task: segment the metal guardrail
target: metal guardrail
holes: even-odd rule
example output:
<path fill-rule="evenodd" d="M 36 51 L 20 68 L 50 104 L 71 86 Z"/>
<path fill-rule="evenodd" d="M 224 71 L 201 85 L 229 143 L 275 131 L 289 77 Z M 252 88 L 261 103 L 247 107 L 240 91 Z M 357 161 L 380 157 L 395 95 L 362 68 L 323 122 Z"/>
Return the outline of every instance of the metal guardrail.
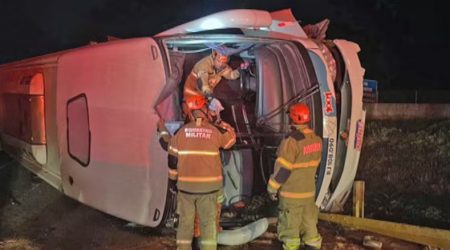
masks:
<path fill-rule="evenodd" d="M 436 229 L 405 224 L 371 219 L 353 217 L 344 215 L 332 214 L 326 214 L 322 213 L 318 216 L 320 220 L 328 221 L 352 228 L 359 229 L 376 233 L 390 237 L 395 238 L 428 246 L 450 249 L 450 230 Z"/>

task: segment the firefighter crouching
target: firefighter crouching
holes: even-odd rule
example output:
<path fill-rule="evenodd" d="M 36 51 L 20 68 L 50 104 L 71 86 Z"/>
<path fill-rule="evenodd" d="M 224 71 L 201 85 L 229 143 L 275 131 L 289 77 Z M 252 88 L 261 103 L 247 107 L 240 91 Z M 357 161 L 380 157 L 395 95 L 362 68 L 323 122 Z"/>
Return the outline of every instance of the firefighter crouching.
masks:
<path fill-rule="evenodd" d="M 277 152 L 277 157 L 274 172 L 269 181 L 267 188 L 270 197 L 275 201 L 279 196 L 279 203 L 278 238 L 283 244 L 283 249 L 298 249 L 303 242 L 307 249 L 320 249 L 322 240 L 317 229 L 318 214 L 319 212 L 318 208 L 315 204 L 315 178 L 316 170 L 320 163 L 322 147 L 322 139 L 314 133 L 314 131 L 307 126 L 310 120 L 310 112 L 308 106 L 302 103 L 298 103 L 291 106 L 289 112 L 290 117 L 293 123 L 293 131 L 281 142 Z"/>
<path fill-rule="evenodd" d="M 189 123 L 181 127 L 175 135 L 170 140 L 168 151 L 169 153 L 169 177 L 177 182 L 178 191 L 177 198 L 177 212 L 179 216 L 179 222 L 177 232 L 177 249 L 181 250 L 190 249 L 194 232 L 194 218 L 197 211 L 200 222 L 201 233 L 200 246 L 202 250 L 217 249 L 217 235 L 216 222 L 218 197 L 223 186 L 222 169 L 219 151 L 220 148 L 228 149 L 235 144 L 236 136 L 232 128 L 228 126 L 224 126 L 224 128 L 219 128 L 209 123 L 206 107 L 206 99 L 202 96 L 190 96 L 185 102 L 192 118 Z"/>
<path fill-rule="evenodd" d="M 238 70 L 232 70 L 228 64 L 229 58 L 226 54 L 226 49 L 223 45 L 213 50 L 211 55 L 203 58 L 195 64 L 191 72 L 187 78 L 184 85 L 183 95 L 185 100 L 188 96 L 198 95 L 211 96 L 214 89 L 223 77 L 230 80 L 234 80 L 239 78 L 240 74 Z"/>

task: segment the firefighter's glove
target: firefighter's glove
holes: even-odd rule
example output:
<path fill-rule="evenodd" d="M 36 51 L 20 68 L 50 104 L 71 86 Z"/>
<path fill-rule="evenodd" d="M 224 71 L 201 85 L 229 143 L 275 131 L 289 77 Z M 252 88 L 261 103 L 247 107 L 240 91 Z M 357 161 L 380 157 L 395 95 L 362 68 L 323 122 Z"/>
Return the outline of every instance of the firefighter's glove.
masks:
<path fill-rule="evenodd" d="M 219 126 L 224 129 L 228 131 L 234 131 L 234 128 L 229 124 L 223 121 L 220 121 Z"/>
<path fill-rule="evenodd" d="M 272 201 L 276 201 L 278 200 L 277 195 L 277 190 L 273 189 L 269 184 L 267 187 L 267 190 L 269 197 Z"/>
<path fill-rule="evenodd" d="M 208 97 L 212 95 L 213 91 L 212 88 L 211 88 L 208 86 L 203 86 L 202 88 L 202 92 Z"/>

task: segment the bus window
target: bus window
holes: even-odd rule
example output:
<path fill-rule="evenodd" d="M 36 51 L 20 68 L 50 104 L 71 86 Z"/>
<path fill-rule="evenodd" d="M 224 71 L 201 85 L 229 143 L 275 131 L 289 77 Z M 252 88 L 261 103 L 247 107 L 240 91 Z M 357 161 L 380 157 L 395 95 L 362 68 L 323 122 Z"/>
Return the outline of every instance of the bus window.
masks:
<path fill-rule="evenodd" d="M 88 110 L 87 99 L 85 94 L 81 94 L 69 100 L 67 104 L 67 134 L 68 152 L 70 156 L 84 167 L 88 166 L 90 159 L 90 140 L 91 138 L 89 124 L 89 117 Z"/>

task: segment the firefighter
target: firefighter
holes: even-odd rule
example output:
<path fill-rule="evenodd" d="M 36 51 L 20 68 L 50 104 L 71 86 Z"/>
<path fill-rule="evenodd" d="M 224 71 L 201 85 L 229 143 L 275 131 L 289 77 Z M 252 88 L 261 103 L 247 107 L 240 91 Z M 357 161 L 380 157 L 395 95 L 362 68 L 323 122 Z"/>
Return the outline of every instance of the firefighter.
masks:
<path fill-rule="evenodd" d="M 222 169 L 219 151 L 220 148 L 227 149 L 234 145 L 236 140 L 236 136 L 232 128 L 228 126 L 224 126 L 223 128 L 212 125 L 208 120 L 206 105 L 207 102 L 204 96 L 190 96 L 185 102 L 192 120 L 188 123 L 179 129 L 177 133 L 171 138 L 168 149 L 169 155 L 169 178 L 177 181 L 178 192 L 177 197 L 177 213 L 179 216 L 179 223 L 177 231 L 177 249 L 182 250 L 187 249 L 191 249 L 192 240 L 194 232 L 194 219 L 197 212 L 199 217 L 201 230 L 200 249 L 217 249 L 217 231 L 216 227 L 217 205 L 223 184 Z"/>
<path fill-rule="evenodd" d="M 315 204 L 315 178 L 316 170 L 320 163 L 322 148 L 322 139 L 315 134 L 313 130 L 309 128 L 310 114 L 309 108 L 304 104 L 298 103 L 291 106 L 289 110 L 289 115 L 293 123 L 292 132 L 283 139 L 277 151 L 277 157 L 274 168 L 274 172 L 271 176 L 267 186 L 267 190 L 271 199 L 275 200 L 279 199 L 278 239 L 283 242 L 283 249 L 299 249 L 302 241 L 308 249 L 320 249 L 322 239 L 317 230 L 318 212 L 318 208 Z"/>
<path fill-rule="evenodd" d="M 234 129 L 227 123 L 221 120 L 220 116 L 220 112 L 224 109 L 220 102 L 214 98 L 208 103 L 208 118 L 210 123 L 223 129 L 227 129 L 228 128 L 234 131 Z M 157 124 L 157 130 L 159 137 L 159 141 L 162 148 L 166 151 L 168 150 L 168 144 L 171 138 L 171 136 L 168 130 L 165 125 L 165 121 L 162 119 L 160 119 Z M 220 220 L 221 210 L 224 199 L 223 189 L 221 189 L 217 198 L 217 211 L 216 226 L 219 233 L 221 231 Z M 195 217 L 194 230 L 194 237 L 199 238 L 201 234 L 200 227 L 200 223 L 198 213 Z M 185 114 L 188 119 L 193 119 L 192 115 L 189 111 L 189 114 Z"/>
<path fill-rule="evenodd" d="M 229 58 L 226 54 L 226 48 L 223 46 L 219 46 L 212 51 L 212 54 L 203 58 L 195 64 L 191 72 L 187 78 L 185 82 L 183 94 L 185 99 L 190 96 L 195 95 L 204 95 L 208 97 L 212 95 L 214 89 L 223 77 L 230 80 L 234 80 L 240 77 L 239 69 L 232 70 L 228 64 Z"/>

